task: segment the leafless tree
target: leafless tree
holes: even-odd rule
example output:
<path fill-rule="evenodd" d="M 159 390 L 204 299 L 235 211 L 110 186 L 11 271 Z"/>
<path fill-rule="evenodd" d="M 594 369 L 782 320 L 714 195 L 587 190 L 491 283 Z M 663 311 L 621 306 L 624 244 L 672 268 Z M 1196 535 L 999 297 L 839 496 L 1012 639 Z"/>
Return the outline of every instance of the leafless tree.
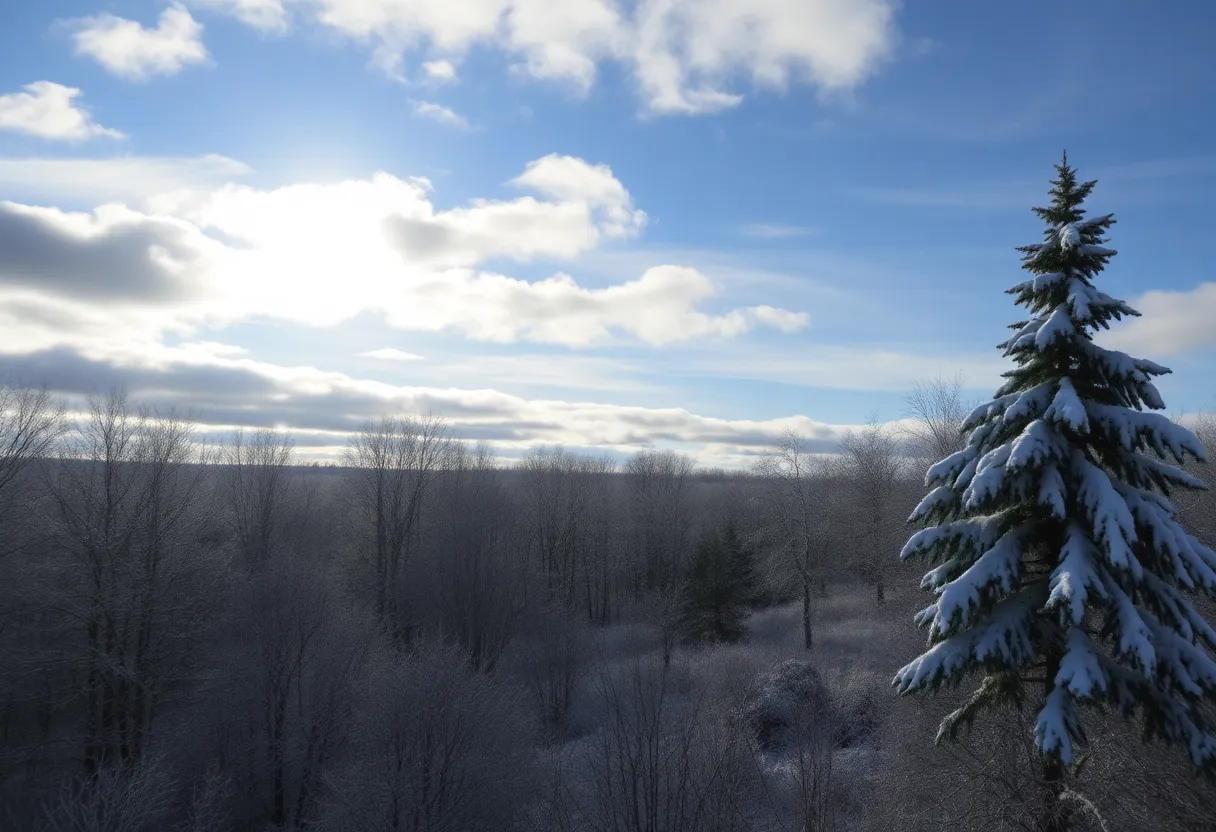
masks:
<path fill-rule="evenodd" d="M 452 460 L 438 493 L 437 543 L 423 569 L 426 574 L 422 589 L 431 595 L 430 615 L 440 637 L 454 636 L 475 669 L 491 672 L 511 640 L 524 607 L 526 567 L 516 548 L 515 524 L 509 501 L 488 446 L 480 445 L 471 448 L 459 444 L 453 447 Z"/>
<path fill-rule="evenodd" d="M 968 409 L 962 397 L 962 378 L 957 375 L 950 379 L 939 377 L 924 381 L 918 381 L 904 398 L 906 412 L 911 424 L 903 430 L 912 457 L 917 460 L 918 466 L 924 468 L 965 447 L 966 437 L 962 428 Z"/>
<path fill-rule="evenodd" d="M 895 538 L 903 531 L 903 518 L 897 516 L 897 497 L 905 466 L 904 458 L 900 455 L 896 438 L 890 429 L 875 422 L 860 430 L 846 434 L 841 440 L 845 477 L 852 497 L 857 526 L 854 538 L 861 549 L 861 563 L 864 575 L 875 584 L 877 600 L 881 603 L 885 597 L 885 578 L 887 563 L 892 557 Z"/>
<path fill-rule="evenodd" d="M 751 768 L 745 735 L 735 713 L 715 707 L 701 696 L 685 702 L 675 689 L 672 667 L 640 659 L 619 672 L 603 667 L 596 672 L 596 692 L 604 714 L 603 727 L 586 745 L 578 766 L 587 776 L 586 782 L 573 784 L 575 792 L 566 798 L 578 818 L 578 828 L 599 832 L 676 832 L 695 829 L 707 832 L 724 832 L 749 828 L 746 815 Z"/>
<path fill-rule="evenodd" d="M 249 785 L 256 786 L 269 819 L 277 828 L 297 828 L 309 822 L 318 798 L 323 777 L 340 746 L 358 678 L 375 640 L 368 637 L 370 628 L 349 600 L 338 597 L 331 576 L 318 575 L 304 565 L 293 565 L 259 579 L 245 599 L 240 612 L 247 664 L 240 689 L 245 695 L 256 749 L 249 761 Z"/>
<path fill-rule="evenodd" d="M 387 630 L 396 638 L 408 641 L 412 627 L 408 610 L 404 609 L 402 580 L 405 566 L 416 551 L 421 540 L 424 511 L 434 483 L 451 458 L 454 443 L 441 417 L 430 415 L 423 418 L 387 417 L 366 426 L 351 440 L 343 461 L 351 470 L 347 488 L 351 504 L 351 520 L 359 551 L 369 559 L 372 565 L 376 612 Z"/>
<path fill-rule="evenodd" d="M 0 557 L 17 552 L 22 542 L 11 532 L 10 523 L 21 513 L 28 510 L 33 490 L 23 485 L 22 479 L 33 463 L 51 456 L 58 441 L 68 428 L 63 404 L 54 400 L 45 388 L 38 389 L 8 384 L 0 386 L 0 534 L 4 538 L 0 545 Z"/>
<path fill-rule="evenodd" d="M 659 589 L 668 590 L 678 583 L 689 543 L 691 514 L 689 503 L 692 475 L 696 466 L 691 457 L 668 450 L 649 450 L 636 453 L 625 463 L 624 470 L 633 523 L 634 552 L 641 561 L 639 573 L 640 580 L 634 591 L 639 598 L 644 591 Z"/>
<path fill-rule="evenodd" d="M 215 600 L 205 583 L 208 573 L 196 556 L 203 473 L 189 425 L 179 416 L 132 411 L 122 391 L 90 399 L 90 412 L 68 444 L 68 452 L 49 486 L 57 521 L 52 537 L 54 546 L 70 563 L 62 605 L 67 621 L 80 625 L 86 725 L 83 754 L 86 773 L 94 774 L 104 766 L 138 760 L 145 750 L 147 734 L 163 694 L 188 679 L 190 666 L 180 652 L 207 623 L 206 612 Z"/>
<path fill-rule="evenodd" d="M 316 828 L 329 832 L 380 830 L 387 832 L 461 832 L 474 829 L 489 832 L 516 828 L 517 813 L 527 798 L 529 755 L 521 739 L 531 732 L 513 692 L 488 676 L 473 671 L 454 648 L 420 638 L 406 653 L 389 652 L 375 665 L 364 686 L 348 764 L 329 779 L 326 812 Z"/>
<path fill-rule="evenodd" d="M 290 436 L 266 428 L 248 433 L 239 428 L 221 454 L 220 461 L 224 465 L 225 487 L 230 519 L 238 549 L 247 568 L 260 568 L 273 559 L 284 538 L 284 524 L 290 497 L 289 467 L 292 463 L 294 443 Z"/>
<path fill-rule="evenodd" d="M 813 586 L 826 584 L 829 555 L 837 528 L 841 523 L 838 508 L 829 499 L 834 464 L 828 457 L 809 454 L 805 438 L 791 432 L 784 435 L 776 450 L 761 460 L 753 469 L 759 480 L 759 513 L 763 519 L 762 533 L 769 545 L 788 554 L 788 560 L 797 575 L 801 589 L 803 638 L 805 648 L 810 649 L 813 643 Z"/>

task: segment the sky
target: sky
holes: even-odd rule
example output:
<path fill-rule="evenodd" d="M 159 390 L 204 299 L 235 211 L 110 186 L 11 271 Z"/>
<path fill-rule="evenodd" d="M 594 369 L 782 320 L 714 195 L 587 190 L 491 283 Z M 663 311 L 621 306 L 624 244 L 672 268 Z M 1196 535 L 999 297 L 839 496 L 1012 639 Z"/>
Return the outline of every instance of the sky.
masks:
<path fill-rule="evenodd" d="M 350 432 L 378 415 L 441 413 L 457 435 L 488 442 L 506 460 L 543 443 L 620 456 L 645 448 L 675 448 L 710 466 L 743 467 L 793 429 L 825 451 L 850 427 L 905 418 L 904 394 L 919 380 L 961 377 L 969 401 L 991 397 L 1009 365 L 995 347 L 1020 313 L 1004 290 L 1022 279 L 1016 246 L 1038 241 L 1043 230 L 1029 208 L 1042 203 L 1063 149 L 1083 178 L 1099 180 L 1088 207 L 1117 215 L 1110 245 L 1119 250 L 1100 286 L 1145 314 L 1101 336 L 1100 342 L 1174 368 L 1159 384 L 1172 416 L 1216 407 L 1216 283 L 1204 245 L 1216 216 L 1216 9 L 1209 4 L 900 2 L 855 0 L 60 0 L 2 5 L 0 22 L 0 374 L 75 398 L 121 384 L 135 400 L 188 413 L 208 436 L 242 426 L 290 429 L 302 458 L 335 458 Z"/>

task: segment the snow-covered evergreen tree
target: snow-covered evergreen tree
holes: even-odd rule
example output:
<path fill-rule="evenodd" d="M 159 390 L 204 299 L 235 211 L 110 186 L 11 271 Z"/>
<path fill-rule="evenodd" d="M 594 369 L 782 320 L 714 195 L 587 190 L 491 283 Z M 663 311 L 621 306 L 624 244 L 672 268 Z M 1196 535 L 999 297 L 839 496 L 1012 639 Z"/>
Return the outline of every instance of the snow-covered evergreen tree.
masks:
<path fill-rule="evenodd" d="M 937 599 L 915 617 L 918 625 L 929 629 L 929 649 L 899 671 L 893 682 L 900 694 L 956 685 L 973 673 L 983 678 L 970 700 L 944 720 L 937 738 L 951 737 L 985 707 L 1003 702 L 1037 709 L 1034 740 L 1042 758 L 1042 777 L 1056 797 L 1085 737 L 1079 705 L 1100 704 L 1143 719 L 1146 737 L 1182 744 L 1195 767 L 1216 774 L 1216 731 L 1207 706 L 1216 701 L 1216 632 L 1194 608 L 1187 594 L 1199 591 L 1216 598 L 1216 555 L 1180 526 L 1168 496 L 1172 488 L 1199 489 L 1205 485 L 1167 460 L 1203 459 L 1203 449 L 1192 433 L 1157 412 L 1165 407 L 1151 379 L 1171 371 L 1155 363 L 1098 346 L 1091 337 L 1111 321 L 1140 314 L 1096 288 L 1093 281 L 1116 252 L 1103 246 L 1113 215 L 1086 218 L 1081 206 L 1096 182 L 1079 183 L 1065 156 L 1053 182 L 1051 207 L 1033 209 L 1047 225 L 1044 242 L 1020 248 L 1030 279 L 1007 290 L 1030 315 L 1000 347 L 1017 364 L 993 399 L 974 410 L 966 420 L 967 446 L 928 469 L 926 485 L 931 489 L 909 519 L 928 525 L 911 537 L 900 555 L 935 564 L 921 582 Z"/>

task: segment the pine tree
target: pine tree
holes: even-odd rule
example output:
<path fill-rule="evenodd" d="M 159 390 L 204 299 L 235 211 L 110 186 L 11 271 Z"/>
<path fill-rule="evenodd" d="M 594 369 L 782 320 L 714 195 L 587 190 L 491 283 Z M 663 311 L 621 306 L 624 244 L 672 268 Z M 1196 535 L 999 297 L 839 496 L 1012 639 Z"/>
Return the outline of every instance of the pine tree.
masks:
<path fill-rule="evenodd" d="M 738 640 L 744 634 L 747 608 L 755 592 L 754 559 L 752 551 L 742 540 L 733 521 L 729 520 L 720 531 L 707 534 L 700 541 L 694 553 L 682 590 L 680 610 L 680 629 L 688 641 L 712 640 L 729 642 Z"/>
<path fill-rule="evenodd" d="M 1203 460 L 1203 448 L 1191 432 L 1155 412 L 1165 407 L 1151 378 L 1171 372 L 1160 365 L 1097 346 L 1091 336 L 1114 320 L 1140 313 L 1095 288 L 1094 280 L 1116 252 L 1103 246 L 1113 215 L 1086 218 L 1082 206 L 1096 182 L 1079 183 L 1065 156 L 1053 182 L 1051 207 L 1032 209 L 1046 224 L 1044 242 L 1020 248 L 1030 278 L 1007 291 L 1031 314 L 1000 347 L 1016 364 L 993 399 L 974 410 L 963 425 L 970 433 L 966 448 L 930 467 L 925 480 L 930 491 L 909 519 L 928 526 L 912 535 L 900 555 L 936 564 L 921 581 L 938 599 L 916 616 L 916 624 L 929 629 L 929 649 L 899 671 L 892 683 L 901 694 L 956 686 L 973 673 L 983 678 L 967 702 L 943 721 L 937 739 L 952 738 L 983 709 L 1003 703 L 1037 708 L 1034 736 L 1047 791 L 1040 829 L 1063 829 L 1068 819 L 1058 801 L 1067 775 L 1086 739 L 1079 711 L 1081 705 L 1105 705 L 1128 717 L 1140 713 L 1146 738 L 1182 744 L 1195 768 L 1216 774 L 1216 738 L 1209 705 L 1216 700 L 1216 632 L 1193 607 L 1188 595 L 1198 590 L 1216 598 L 1216 555 L 1180 526 L 1169 497 L 1172 488 L 1199 489 L 1205 485 L 1168 461 Z"/>

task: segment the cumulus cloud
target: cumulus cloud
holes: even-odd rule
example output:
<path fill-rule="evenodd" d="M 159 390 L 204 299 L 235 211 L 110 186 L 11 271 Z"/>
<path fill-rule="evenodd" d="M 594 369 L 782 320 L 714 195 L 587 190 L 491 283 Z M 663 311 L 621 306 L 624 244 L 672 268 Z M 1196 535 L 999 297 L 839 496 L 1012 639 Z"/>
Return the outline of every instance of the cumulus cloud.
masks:
<path fill-rule="evenodd" d="M 674 266 L 661 266 L 648 269 L 639 279 L 601 289 L 586 289 L 565 273 L 531 283 L 494 274 L 452 271 L 419 283 L 412 292 L 418 303 L 401 304 L 388 315 L 391 323 L 404 329 L 428 331 L 457 330 L 476 340 L 503 342 L 528 341 L 586 347 L 608 340 L 615 332 L 626 333 L 648 344 L 657 346 L 706 337 L 735 337 L 761 326 L 789 332 L 806 326 L 809 316 L 767 306 L 743 307 L 716 316 L 699 310 L 699 305 L 719 292 L 710 279 L 696 270 Z"/>
<path fill-rule="evenodd" d="M 81 94 L 81 90 L 48 81 L 39 81 L 23 86 L 24 91 L 0 95 L 0 131 L 18 132 L 46 139 L 61 140 L 81 140 L 96 137 L 123 138 L 123 133 L 94 123 L 88 110 L 78 105 L 75 100 Z"/>
<path fill-rule="evenodd" d="M 1216 317 L 1216 282 L 1205 282 L 1188 291 L 1152 290 L 1130 301 L 1133 308 L 1142 313 L 1142 317 L 1130 319 L 1098 337 L 1104 345 L 1147 357 L 1176 355 L 1216 347 L 1216 330 L 1211 323 Z"/>
<path fill-rule="evenodd" d="M 469 129 L 469 124 L 466 118 L 448 107 L 432 102 L 415 100 L 411 102 L 414 114 L 432 121 L 464 130 Z"/>
<path fill-rule="evenodd" d="M 635 235 L 646 219 L 609 168 L 569 157 L 549 156 L 529 164 L 510 184 L 537 192 L 511 200 L 475 200 L 465 206 L 438 212 L 430 201 L 430 182 L 377 174 L 369 179 L 262 190 L 234 184 L 203 192 L 184 191 L 145 200 L 158 212 L 108 205 L 86 214 L 8 204 L 0 216 L 0 241 L 8 242 L 0 263 L 0 300 L 25 309 L 6 336 L 15 343 L 46 344 L 58 329 L 76 338 L 97 338 L 96 309 L 78 306 L 92 292 L 128 309 L 137 320 L 127 321 L 124 336 L 154 340 L 160 331 L 185 331 L 253 318 L 273 318 L 311 325 L 330 325 L 370 311 L 402 330 L 459 333 L 474 339 L 498 342 L 529 341 L 579 347 L 623 337 L 659 346 L 704 337 L 732 338 L 761 326 L 788 332 L 806 325 L 806 315 L 762 305 L 711 311 L 704 306 L 718 298 L 720 287 L 698 270 L 673 266 L 651 267 L 636 279 L 592 289 L 565 273 L 530 282 L 478 269 L 490 260 L 572 259 L 605 241 Z M 57 307 L 47 306 L 47 294 L 56 294 Z M 67 325 L 64 316 L 79 318 L 79 326 Z"/>
<path fill-rule="evenodd" d="M 131 81 L 143 81 L 158 75 L 166 76 L 175 74 L 188 65 L 202 63 L 208 59 L 208 53 L 201 40 L 203 28 L 182 5 L 175 4 L 163 10 L 155 28 L 147 28 L 138 22 L 107 13 L 66 22 L 72 30 L 76 54 L 92 58 L 113 74 Z"/>
<path fill-rule="evenodd" d="M 434 81 L 445 82 L 457 80 L 457 71 L 455 66 L 450 60 L 435 60 L 424 62 L 421 66 L 423 72 L 427 78 Z"/>
<path fill-rule="evenodd" d="M 534 78 L 562 82 L 584 92 L 594 85 L 599 65 L 610 60 L 628 68 L 648 112 L 697 115 L 739 105 L 747 86 L 781 91 L 794 83 L 804 83 L 826 92 L 851 88 L 865 81 L 895 49 L 894 0 L 643 0 L 627 5 L 608 0 L 445 0 L 285 0 L 304 17 L 370 47 L 376 64 L 396 76 L 406 56 L 423 51 L 449 63 L 477 46 L 503 51 L 518 72 Z M 280 1 L 207 0 L 239 17 L 242 6 L 272 7 L 276 16 L 286 5 Z"/>

